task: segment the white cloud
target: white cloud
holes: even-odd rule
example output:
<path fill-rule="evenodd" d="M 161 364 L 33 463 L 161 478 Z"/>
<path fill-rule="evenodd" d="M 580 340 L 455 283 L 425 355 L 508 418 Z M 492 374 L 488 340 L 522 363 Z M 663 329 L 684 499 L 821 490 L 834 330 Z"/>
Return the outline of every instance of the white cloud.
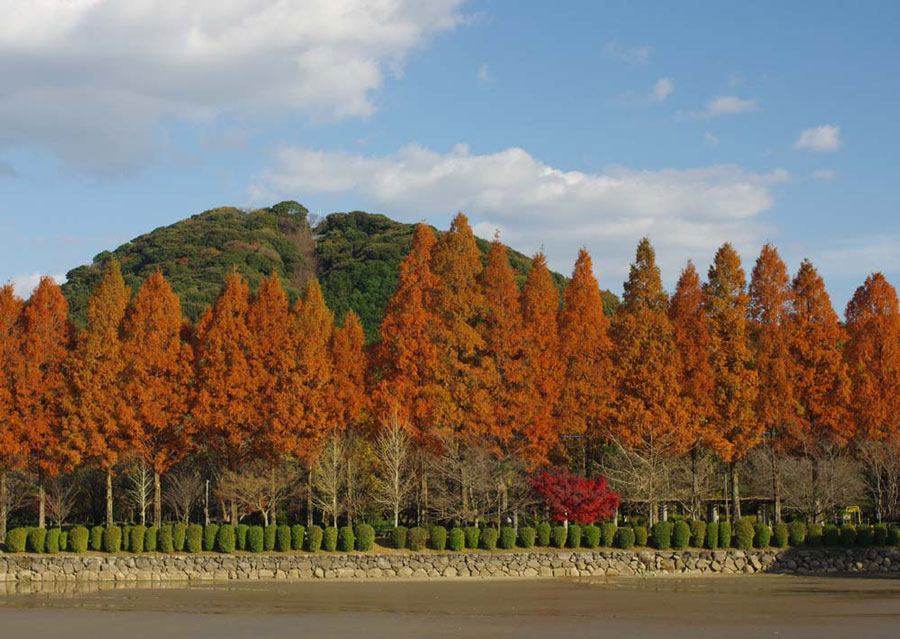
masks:
<path fill-rule="evenodd" d="M 833 125 L 822 125 L 802 131 L 793 146 L 798 149 L 803 149 L 821 152 L 835 151 L 842 146 L 840 127 Z"/>
<path fill-rule="evenodd" d="M 435 34 L 453 28 L 464 20 L 459 9 L 464 0 L 379 0 L 318 0 L 258 2 L 251 0 L 168 2 L 161 0 L 40 0 L 0 3 L 0 71 L 4 80 L 0 96 L 0 146 L 34 146 L 50 150 L 68 164 L 87 170 L 117 172 L 139 163 L 158 145 L 160 124 L 173 119 L 210 123 L 220 114 L 238 111 L 261 114 L 298 113 L 317 120 L 368 116 L 373 110 L 372 93 L 382 85 L 386 72 L 399 74 L 408 55 Z"/>
<path fill-rule="evenodd" d="M 8 281 L 13 284 L 15 294 L 25 299 L 29 298 L 34 290 L 38 285 L 43 274 L 35 273 L 30 274 L 23 274 L 10 278 Z M 66 279 L 65 275 L 59 274 L 49 276 L 59 284 L 65 283 Z"/>
<path fill-rule="evenodd" d="M 661 102 L 667 99 L 674 91 L 674 82 L 668 77 L 661 77 L 654 85 L 649 96 L 649 100 L 653 102 Z"/>
<path fill-rule="evenodd" d="M 643 66 L 648 63 L 651 50 L 649 46 L 639 46 L 627 48 L 621 46 L 617 41 L 613 40 L 605 44 L 603 48 L 603 52 L 606 57 L 618 60 L 625 63 L 638 66 Z"/>
<path fill-rule="evenodd" d="M 756 99 L 746 99 L 733 96 L 719 96 L 708 102 L 704 110 L 691 114 L 696 119 L 708 119 L 726 115 L 739 114 L 758 110 L 758 104 Z"/>
<path fill-rule="evenodd" d="M 751 173 L 733 165 L 643 171 L 614 166 L 596 174 L 548 166 L 519 147 L 482 155 L 472 154 L 466 145 L 458 145 L 445 154 L 412 144 L 391 155 L 373 156 L 290 147 L 279 150 L 274 166 L 260 174 L 251 192 L 254 200 L 272 201 L 286 196 L 301 200 L 310 193 L 336 194 L 354 205 L 415 222 L 425 217 L 439 224 L 458 209 L 468 213 L 480 234 L 488 239 L 495 228 L 501 229 L 505 242 L 527 253 L 545 245 L 553 267 L 567 272 L 579 246 L 587 245 L 598 264 L 598 273 L 607 285 L 618 288 L 639 238 L 648 234 L 660 250 L 661 263 L 673 280 L 688 256 L 702 261 L 711 258 L 715 248 L 727 239 L 754 251 L 771 232 L 758 216 L 773 205 L 772 186 L 791 179 L 783 168 L 764 174 Z"/>
<path fill-rule="evenodd" d="M 713 147 L 717 147 L 720 143 L 720 138 L 708 131 L 704 135 L 704 141 L 708 146 Z"/>
<path fill-rule="evenodd" d="M 821 181 L 833 181 L 837 176 L 837 172 L 832 169 L 820 169 L 812 172 L 813 179 Z"/>
<path fill-rule="evenodd" d="M 491 79 L 488 66 L 486 63 L 482 63 L 479 67 L 477 73 L 477 79 L 480 84 L 484 84 L 488 83 Z"/>

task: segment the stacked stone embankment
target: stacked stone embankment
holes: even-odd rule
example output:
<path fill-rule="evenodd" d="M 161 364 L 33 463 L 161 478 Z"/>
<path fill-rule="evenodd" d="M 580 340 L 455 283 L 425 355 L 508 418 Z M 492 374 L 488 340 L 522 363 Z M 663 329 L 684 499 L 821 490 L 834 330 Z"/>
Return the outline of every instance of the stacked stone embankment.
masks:
<path fill-rule="evenodd" d="M 0 555 L 0 582 L 146 582 L 411 578 L 510 578 L 742 574 L 777 573 L 808 575 L 846 573 L 894 573 L 900 576 L 900 548 L 877 549 L 791 549 L 787 550 L 579 551 L 372 554 L 368 553 L 191 555 L 184 554 L 102 555 Z"/>

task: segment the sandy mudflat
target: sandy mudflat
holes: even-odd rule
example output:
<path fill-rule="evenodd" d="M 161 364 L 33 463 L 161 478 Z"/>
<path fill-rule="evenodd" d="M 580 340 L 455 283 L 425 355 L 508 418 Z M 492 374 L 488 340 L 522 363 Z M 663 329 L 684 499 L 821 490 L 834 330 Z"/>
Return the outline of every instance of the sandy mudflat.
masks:
<path fill-rule="evenodd" d="M 800 578 L 781 576 L 583 580 L 321 582 L 249 584 L 156 589 L 126 589 L 62 594 L 22 594 L 0 597 L 0 637 L 88 639 L 114 632 L 133 639 L 179 636 L 200 639 L 319 637 L 355 639 L 449 637 L 483 638 L 496 637 L 535 638 L 578 637 L 728 639 L 776 637 L 826 639 L 900 637 L 900 579 L 858 578 Z"/>

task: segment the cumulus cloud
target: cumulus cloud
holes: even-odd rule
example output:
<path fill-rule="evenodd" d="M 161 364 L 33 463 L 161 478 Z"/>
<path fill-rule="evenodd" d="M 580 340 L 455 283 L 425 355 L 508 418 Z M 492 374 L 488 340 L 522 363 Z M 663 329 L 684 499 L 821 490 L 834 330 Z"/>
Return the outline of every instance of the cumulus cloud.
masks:
<path fill-rule="evenodd" d="M 794 143 L 794 148 L 822 152 L 834 151 L 838 149 L 842 146 L 840 127 L 833 125 L 822 125 L 811 128 L 802 131 L 797 139 Z"/>
<path fill-rule="evenodd" d="M 25 299 L 29 298 L 34 290 L 38 285 L 43 274 L 35 273 L 23 274 L 10 278 L 8 282 L 13 284 L 15 294 Z M 66 280 L 66 275 L 58 274 L 49 276 L 57 283 L 62 285 Z"/>
<path fill-rule="evenodd" d="M 720 143 L 720 138 L 708 131 L 704 135 L 704 141 L 708 146 L 713 147 L 717 147 Z"/>
<path fill-rule="evenodd" d="M 644 171 L 615 166 L 596 173 L 560 169 L 546 164 L 519 147 L 479 156 L 460 144 L 445 154 L 412 144 L 391 155 L 374 156 L 291 147 L 279 150 L 273 166 L 259 175 L 250 196 L 261 202 L 289 196 L 301 200 L 310 193 L 332 194 L 366 208 L 415 222 L 425 217 L 440 223 L 457 210 L 467 212 L 480 235 L 489 238 L 497 228 L 507 243 L 521 250 L 532 252 L 545 245 L 552 265 L 567 272 L 579 246 L 589 246 L 605 284 L 618 288 L 638 238 L 648 234 L 660 250 L 661 262 L 673 279 L 686 258 L 709 259 L 717 246 L 728 239 L 758 251 L 758 245 L 770 232 L 759 215 L 773 205 L 772 187 L 791 179 L 787 171 L 780 169 L 760 175 L 732 165 Z"/>
<path fill-rule="evenodd" d="M 649 96 L 649 100 L 653 102 L 661 102 L 667 99 L 669 95 L 671 95 L 674 90 L 674 82 L 668 77 L 661 77 L 654 85 Z"/>
<path fill-rule="evenodd" d="M 0 26 L 0 146 L 35 146 L 50 150 L 71 166 L 94 171 L 116 171 L 139 162 L 157 144 L 159 124 L 171 119 L 208 122 L 224 112 L 299 113 L 311 118 L 336 119 L 365 116 L 373 112 L 372 92 L 381 86 L 386 73 L 399 73 L 410 52 L 437 33 L 454 28 L 464 20 L 459 10 L 463 0 L 434 0 L 425 3 L 414 0 L 312 0 L 258 3 L 251 0 L 172 2 L 160 0 L 36 0 L 32 2 L 3 2 Z"/>
<path fill-rule="evenodd" d="M 696 119 L 708 119 L 726 115 L 732 115 L 750 112 L 758 110 L 758 104 L 756 99 L 746 99 L 733 96 L 718 96 L 708 102 L 704 110 L 692 113 L 692 116 Z"/>
<path fill-rule="evenodd" d="M 624 47 L 618 43 L 619 42 L 614 40 L 606 43 L 603 48 L 603 53 L 606 57 L 620 61 L 630 65 L 643 66 L 647 64 L 649 60 L 651 49 L 647 46 Z"/>

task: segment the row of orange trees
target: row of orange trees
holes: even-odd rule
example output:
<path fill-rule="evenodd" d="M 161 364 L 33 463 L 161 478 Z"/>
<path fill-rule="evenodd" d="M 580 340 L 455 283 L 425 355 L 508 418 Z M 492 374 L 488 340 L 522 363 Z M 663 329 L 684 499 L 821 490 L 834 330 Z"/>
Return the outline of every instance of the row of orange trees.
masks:
<path fill-rule="evenodd" d="M 842 325 L 814 266 L 805 260 L 792 280 L 775 247 L 764 246 L 748 283 L 738 255 L 729 243 L 719 249 L 703 283 L 691 262 L 685 268 L 671 297 L 664 291 L 651 243 L 641 240 L 615 317 L 606 317 L 588 252 L 582 250 L 562 297 L 540 253 L 519 287 L 504 246 L 496 240 L 483 261 L 465 216 L 460 214 L 439 240 L 425 224 L 417 227 L 410 255 L 400 265 L 398 288 L 387 308 L 377 342 L 366 347 L 358 318 L 351 312 L 337 328 L 314 280 L 291 306 L 275 274 L 252 295 L 238 273 L 227 277 L 218 300 L 193 327 L 184 322 L 177 299 L 161 273 L 151 274 L 132 298 L 115 263 L 110 263 L 91 298 L 86 328 L 76 332 L 67 320 L 66 301 L 53 281 L 45 278 L 25 304 L 6 286 L 0 291 L 0 501 L 5 499 L 5 472 L 25 467 L 38 475 L 39 525 L 44 525 L 43 480 L 85 464 L 107 475 L 107 522 L 112 523 L 112 476 L 125 462 L 141 461 L 155 472 L 155 521 L 160 521 L 160 475 L 187 455 L 198 453 L 235 473 L 251 462 L 276 466 L 289 457 L 311 467 L 331 434 L 348 429 L 374 436 L 387 414 L 398 417 L 418 449 L 438 455 L 455 446 L 479 449 L 496 459 L 512 459 L 528 470 L 566 461 L 587 471 L 592 451 L 614 445 L 648 462 L 710 451 L 729 466 L 733 516 L 740 518 L 738 463 L 765 439 L 781 450 L 817 459 L 817 450 L 867 440 L 894 441 L 900 433 L 900 319 L 896 292 L 880 273 L 871 275 L 851 299 Z M 651 483 L 642 488 L 652 522 L 660 490 Z M 457 484 L 464 513 L 468 497 L 466 467 L 461 464 Z"/>

